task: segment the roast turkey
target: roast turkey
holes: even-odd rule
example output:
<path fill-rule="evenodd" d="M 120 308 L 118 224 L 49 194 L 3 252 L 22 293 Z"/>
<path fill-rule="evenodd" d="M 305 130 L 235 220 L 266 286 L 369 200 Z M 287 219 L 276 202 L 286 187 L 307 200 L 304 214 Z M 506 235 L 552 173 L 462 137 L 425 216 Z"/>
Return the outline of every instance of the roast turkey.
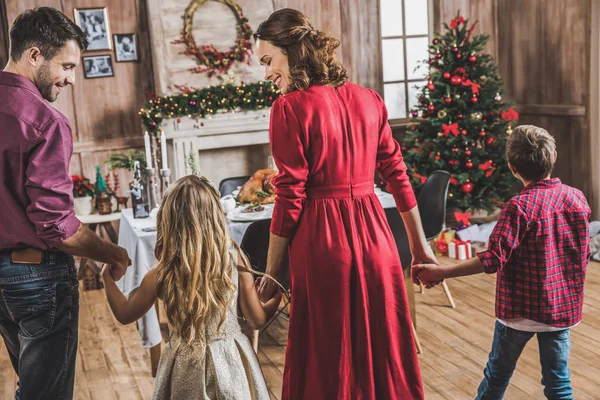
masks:
<path fill-rule="evenodd" d="M 277 171 L 270 169 L 261 169 L 256 172 L 241 188 L 237 198 L 238 201 L 242 203 L 269 204 L 274 203 L 276 195 L 275 196 L 274 188 L 271 182 L 272 178 L 277 175 Z"/>

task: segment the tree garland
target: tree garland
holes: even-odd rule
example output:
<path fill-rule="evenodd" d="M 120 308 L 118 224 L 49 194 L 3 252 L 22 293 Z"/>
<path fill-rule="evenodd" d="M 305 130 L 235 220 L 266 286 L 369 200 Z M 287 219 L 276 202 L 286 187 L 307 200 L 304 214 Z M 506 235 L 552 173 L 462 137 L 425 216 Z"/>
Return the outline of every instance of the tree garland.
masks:
<path fill-rule="evenodd" d="M 192 0 L 185 12 L 183 17 L 184 21 L 184 28 L 181 38 L 175 41 L 176 44 L 185 44 L 186 48 L 184 54 L 192 56 L 196 58 L 200 66 L 190 69 L 191 72 L 198 73 L 208 72 L 209 77 L 213 76 L 216 72 L 223 73 L 229 69 L 236 61 L 246 62 L 250 64 L 252 49 L 251 39 L 252 35 L 252 29 L 248 23 L 248 19 L 244 17 L 241 8 L 234 2 L 230 0 L 215 0 L 229 7 L 235 15 L 237 23 L 237 35 L 234 46 L 229 50 L 225 52 L 219 52 L 212 44 L 208 45 L 198 46 L 196 43 L 192 33 L 193 25 L 193 19 L 196 9 L 208 0 Z"/>
<path fill-rule="evenodd" d="M 141 117 L 147 131 L 157 135 L 161 122 L 165 118 L 179 118 L 183 116 L 204 118 L 208 115 L 228 112 L 258 110 L 270 107 L 281 93 L 271 82 L 259 81 L 260 82 L 239 85 L 229 84 L 208 87 L 201 89 L 190 88 L 186 86 L 177 87 L 183 93 L 175 95 L 159 97 L 152 97 L 148 102 L 147 108 L 142 108 L 138 113 Z"/>

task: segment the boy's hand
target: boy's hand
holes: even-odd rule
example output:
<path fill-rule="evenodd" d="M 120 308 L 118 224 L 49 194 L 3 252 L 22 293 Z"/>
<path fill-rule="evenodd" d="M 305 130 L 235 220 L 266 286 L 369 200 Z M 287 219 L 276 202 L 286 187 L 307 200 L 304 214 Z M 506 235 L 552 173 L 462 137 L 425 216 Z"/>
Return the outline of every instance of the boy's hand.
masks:
<path fill-rule="evenodd" d="M 428 288 L 433 287 L 442 282 L 445 278 L 444 268 L 438 265 L 432 264 L 419 264 L 412 267 L 412 273 L 413 279 L 416 278 L 421 282 Z"/>

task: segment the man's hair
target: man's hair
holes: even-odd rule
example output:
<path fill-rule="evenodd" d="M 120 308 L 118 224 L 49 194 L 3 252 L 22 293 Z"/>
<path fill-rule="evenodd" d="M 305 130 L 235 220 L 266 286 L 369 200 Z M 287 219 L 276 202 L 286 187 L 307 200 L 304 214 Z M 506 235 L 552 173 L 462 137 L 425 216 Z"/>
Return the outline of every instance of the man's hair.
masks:
<path fill-rule="evenodd" d="M 64 45 L 70 40 L 74 40 L 82 51 L 86 49 L 88 45 L 88 41 L 85 33 L 59 10 L 49 7 L 40 7 L 22 12 L 15 20 L 10 30 L 10 56 L 13 60 L 18 61 L 25 50 L 34 47 L 39 48 L 42 56 L 47 60 L 51 60 Z"/>
<path fill-rule="evenodd" d="M 506 156 L 508 161 L 525 180 L 532 181 L 536 181 L 546 178 L 552 171 L 554 164 L 554 155 L 556 147 L 555 140 L 545 129 L 531 125 L 521 125 L 514 129 L 513 133 L 508 139 L 506 145 Z"/>

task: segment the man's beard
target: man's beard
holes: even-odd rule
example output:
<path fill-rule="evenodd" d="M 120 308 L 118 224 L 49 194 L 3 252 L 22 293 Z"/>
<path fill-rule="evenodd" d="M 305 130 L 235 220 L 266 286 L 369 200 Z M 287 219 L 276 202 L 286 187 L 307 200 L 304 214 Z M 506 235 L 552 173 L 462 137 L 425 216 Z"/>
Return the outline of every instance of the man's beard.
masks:
<path fill-rule="evenodd" d="M 50 102 L 56 101 L 58 94 L 53 89 L 55 85 L 54 85 L 50 70 L 50 66 L 48 62 L 43 62 L 45 63 L 41 66 L 36 78 L 36 83 L 38 88 L 44 99 Z"/>

